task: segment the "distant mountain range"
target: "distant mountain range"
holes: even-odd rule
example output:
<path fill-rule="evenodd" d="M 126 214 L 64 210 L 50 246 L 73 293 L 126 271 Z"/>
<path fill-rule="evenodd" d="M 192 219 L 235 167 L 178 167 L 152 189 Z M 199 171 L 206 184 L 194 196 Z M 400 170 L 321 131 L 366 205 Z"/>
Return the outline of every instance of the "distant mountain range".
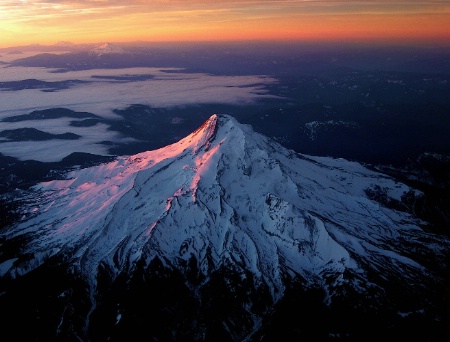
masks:
<path fill-rule="evenodd" d="M 0 303 L 3 319 L 2 335 L 31 340 L 98 341 L 150 340 L 159 341 L 276 341 L 283 335 L 290 340 L 359 341 L 369 338 L 390 338 L 414 341 L 444 341 L 447 336 L 447 303 L 449 237 L 429 231 L 427 223 L 415 216 L 414 203 L 420 200 L 422 193 L 390 177 L 345 160 L 299 154 L 256 132 L 227 115 L 213 115 L 193 133 L 169 146 L 67 173 L 62 179 L 39 184 L 22 194 L 21 221 L 0 232 Z"/>

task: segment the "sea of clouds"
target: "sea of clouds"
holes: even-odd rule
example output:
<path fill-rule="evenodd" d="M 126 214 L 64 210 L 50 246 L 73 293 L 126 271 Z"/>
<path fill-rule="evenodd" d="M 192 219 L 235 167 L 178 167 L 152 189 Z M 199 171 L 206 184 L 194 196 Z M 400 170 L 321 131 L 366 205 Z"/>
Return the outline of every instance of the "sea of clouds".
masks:
<path fill-rule="evenodd" d="M 275 78 L 260 75 L 240 76 L 220 76 L 203 73 L 189 73 L 182 69 L 172 68 L 143 68 L 101 69 L 61 72 L 52 69 L 32 67 L 13 67 L 6 64 L 0 66 L 0 82 L 20 81 L 34 79 L 47 82 L 82 81 L 70 84 L 69 88 L 47 91 L 50 89 L 30 89 L 16 90 L 0 89 L 0 119 L 17 115 L 27 114 L 35 110 L 62 107 L 78 111 L 86 111 L 110 119 L 122 119 L 112 111 L 125 108 L 133 104 L 140 104 L 158 108 L 166 108 L 189 105 L 214 104 L 249 105 L 265 98 L 274 98 L 268 91 L 268 85 L 278 82 Z M 0 153 L 23 160 L 32 159 L 48 162 L 58 161 L 73 152 L 84 152 L 102 155 L 108 155 L 107 147 L 98 143 L 105 140 L 123 144 L 130 139 L 108 129 L 107 125 L 98 124 L 90 127 L 73 127 L 68 124 L 75 119 L 59 118 L 58 119 L 34 120 L 15 122 L 0 122 L 0 131 L 28 127 L 55 134 L 71 132 L 82 136 L 77 140 L 63 140 L 7 142 L 3 138 L 0 144 Z"/>

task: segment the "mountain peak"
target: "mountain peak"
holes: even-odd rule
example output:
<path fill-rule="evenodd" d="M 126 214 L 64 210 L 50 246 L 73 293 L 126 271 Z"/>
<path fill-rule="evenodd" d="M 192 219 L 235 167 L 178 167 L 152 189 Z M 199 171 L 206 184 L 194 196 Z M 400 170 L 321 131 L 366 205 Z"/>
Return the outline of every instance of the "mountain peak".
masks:
<path fill-rule="evenodd" d="M 98 55 L 99 56 L 105 54 L 124 53 L 125 51 L 120 47 L 112 43 L 108 42 L 101 44 L 92 49 L 90 52 Z"/>
<path fill-rule="evenodd" d="M 211 141 L 215 136 L 219 127 L 224 125 L 224 122 L 226 122 L 226 119 L 230 120 L 231 118 L 224 115 L 213 114 L 210 118 L 205 121 L 199 128 L 192 133 L 192 138 L 196 138 L 196 146 L 195 150 L 198 151 L 202 147 L 208 148 Z"/>
<path fill-rule="evenodd" d="M 191 141 L 195 141 L 194 151 L 197 152 L 202 148 L 208 149 L 211 143 L 216 137 L 216 135 L 219 130 L 223 130 L 222 134 L 222 138 L 231 130 L 240 125 L 233 117 L 225 114 L 213 114 L 196 130 L 190 135 L 185 139 Z M 226 126 L 229 126 L 227 130 Z"/>

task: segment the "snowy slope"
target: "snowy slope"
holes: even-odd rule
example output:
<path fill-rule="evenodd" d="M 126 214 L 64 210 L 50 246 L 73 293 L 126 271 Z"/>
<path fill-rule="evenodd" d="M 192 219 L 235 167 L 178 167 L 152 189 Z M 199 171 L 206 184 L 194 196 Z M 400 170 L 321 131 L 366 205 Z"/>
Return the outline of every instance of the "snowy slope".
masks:
<path fill-rule="evenodd" d="M 443 255 L 449 243 L 423 231 L 418 220 L 406 212 L 390 209 L 369 198 L 368 189 L 376 190 L 392 202 L 401 203 L 402 196 L 413 193 L 410 188 L 382 174 L 371 171 L 358 164 L 344 160 L 301 155 L 286 149 L 226 115 L 213 115 L 195 132 L 176 143 L 161 149 L 143 153 L 98 166 L 70 172 L 65 179 L 41 184 L 34 189 L 40 197 L 35 207 L 30 208 L 31 218 L 1 235 L 6 240 L 25 235 L 29 241 L 22 252 L 28 256 L 1 259 L 0 274 L 7 278 L 17 278 L 33 270 L 54 256 L 61 257 L 86 279 L 92 291 L 96 289 L 99 265 L 106 265 L 113 276 L 134 272 L 137 262 L 148 266 L 156 257 L 169 268 L 183 270 L 184 265 L 192 259 L 197 263 L 198 271 L 206 281 L 213 271 L 223 267 L 249 271 L 254 275 L 254 285 L 266 284 L 275 303 L 281 298 L 285 289 L 285 276 L 300 276 L 312 284 L 324 286 L 330 303 L 336 290 L 348 285 L 362 292 L 373 286 L 367 274 L 375 270 L 383 277 L 394 277 L 410 283 L 418 282 L 428 271 L 417 257 L 417 253 Z"/>

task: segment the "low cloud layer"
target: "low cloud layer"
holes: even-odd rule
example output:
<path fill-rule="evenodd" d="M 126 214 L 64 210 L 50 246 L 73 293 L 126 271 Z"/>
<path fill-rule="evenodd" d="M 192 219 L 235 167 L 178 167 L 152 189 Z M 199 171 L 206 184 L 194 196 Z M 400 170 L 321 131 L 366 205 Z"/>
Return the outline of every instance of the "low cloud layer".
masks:
<path fill-rule="evenodd" d="M 2 154 L 14 157 L 20 160 L 36 160 L 44 162 L 56 162 L 75 152 L 82 152 L 105 156 L 110 155 L 107 146 L 98 143 L 101 141 L 109 140 L 118 143 L 128 143 L 134 139 L 125 137 L 116 132 L 108 130 L 109 126 L 104 124 L 98 124 L 94 126 L 81 128 L 64 126 L 66 119 L 55 119 L 53 120 L 36 121 L 40 123 L 38 126 L 46 126 L 45 129 L 37 128 L 55 134 L 62 134 L 69 131 L 81 136 L 81 138 L 76 140 L 65 140 L 57 139 L 42 141 L 24 141 L 4 142 L 0 143 L 0 151 Z M 17 126 L 17 123 L 5 125 L 2 122 L 2 127 L 8 128 L 11 126 Z M 21 124 L 29 124 L 29 122 L 21 122 Z"/>
<path fill-rule="evenodd" d="M 277 81 L 273 78 L 261 76 L 217 76 L 199 73 L 186 73 L 181 70 L 173 69 L 140 68 L 75 71 L 64 73 L 56 73 L 51 70 L 42 68 L 5 67 L 0 70 L 3 82 L 18 81 L 30 79 L 52 82 L 71 80 L 86 81 L 87 83 L 75 85 L 69 89 L 64 89 L 59 91 L 47 92 L 36 89 L 29 89 L 17 91 L 0 91 L 0 102 L 2 106 L 0 110 L 0 118 L 14 114 L 24 114 L 32 110 L 56 107 L 64 107 L 75 110 L 86 111 L 103 116 L 111 116 L 113 109 L 120 109 L 132 104 L 141 104 L 156 107 L 169 107 L 193 104 L 218 103 L 227 104 L 247 104 L 252 103 L 260 99 L 274 97 L 268 93 L 266 86 Z M 133 76 L 139 77 L 143 75 L 149 76 L 147 80 L 133 80 Z M 121 76 L 121 80 L 113 79 Z"/>
<path fill-rule="evenodd" d="M 135 103 L 160 108 L 179 106 L 216 103 L 225 104 L 252 104 L 261 99 L 275 97 L 269 94 L 267 86 L 276 82 L 273 78 L 261 76 L 217 76 L 199 73 L 187 73 L 180 69 L 134 68 L 124 69 L 102 69 L 61 73 L 42 68 L 5 67 L 0 70 L 3 82 L 23 81 L 33 79 L 46 82 L 60 82 L 70 80 L 84 81 L 78 83 L 74 82 L 70 87 L 55 91 L 46 89 L 0 90 L 0 119 L 17 115 L 27 114 L 33 111 L 57 107 L 62 107 L 78 111 L 86 111 L 107 118 L 120 120 L 120 117 L 113 113 L 113 109 L 123 109 Z M 54 134 L 70 132 L 82 137 L 76 140 L 64 140 L 5 142 L 0 142 L 0 153 L 23 160 L 32 159 L 47 162 L 58 161 L 73 152 L 86 152 L 101 155 L 108 155 L 108 148 L 98 142 L 109 141 L 120 144 L 129 142 L 130 138 L 123 136 L 116 132 L 109 130 L 107 125 L 99 123 L 90 127 L 74 127 L 69 124 L 72 119 L 61 118 L 49 120 L 32 120 L 16 122 L 1 122 L 1 131 L 28 127 Z"/>

